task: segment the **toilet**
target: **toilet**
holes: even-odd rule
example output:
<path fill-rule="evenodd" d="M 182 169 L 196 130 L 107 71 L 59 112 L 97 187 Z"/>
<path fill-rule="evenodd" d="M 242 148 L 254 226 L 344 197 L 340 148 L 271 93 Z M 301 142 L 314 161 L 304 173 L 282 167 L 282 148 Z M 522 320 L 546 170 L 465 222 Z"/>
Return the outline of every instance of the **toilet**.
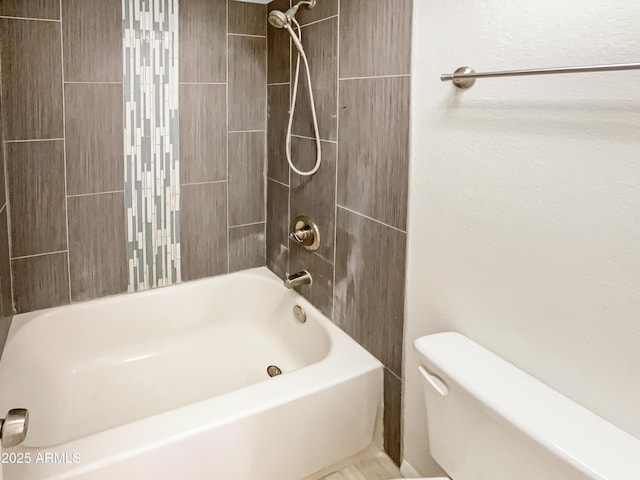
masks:
<path fill-rule="evenodd" d="M 625 432 L 482 347 L 459 333 L 442 333 L 419 338 L 413 343 L 420 361 L 419 370 L 423 381 L 428 424 L 429 452 L 453 480 L 640 480 L 640 440 Z"/>

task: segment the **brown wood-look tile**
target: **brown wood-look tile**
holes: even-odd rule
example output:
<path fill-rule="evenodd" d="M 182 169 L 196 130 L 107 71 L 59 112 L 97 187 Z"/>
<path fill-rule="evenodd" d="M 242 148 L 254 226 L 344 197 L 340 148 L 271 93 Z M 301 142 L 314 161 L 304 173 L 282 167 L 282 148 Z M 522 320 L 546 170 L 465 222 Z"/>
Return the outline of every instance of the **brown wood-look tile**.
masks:
<path fill-rule="evenodd" d="M 320 136 L 324 140 L 336 140 L 337 130 L 337 68 L 337 17 L 302 28 L 304 47 L 309 62 Z M 293 125 L 293 134 L 311 137 L 315 137 L 304 63 L 301 59 L 298 93 Z M 292 48 L 291 81 L 294 81 L 297 50 Z"/>
<path fill-rule="evenodd" d="M 266 39 L 255 37 L 229 36 L 229 131 L 250 130 L 264 130 L 266 126 L 266 93 L 265 89 L 266 67 Z"/>
<path fill-rule="evenodd" d="M 279 10 L 284 12 L 284 11 L 288 10 L 291 6 L 291 0 L 272 0 L 267 6 L 269 12 L 273 10 Z"/>
<path fill-rule="evenodd" d="M 266 35 L 267 15 L 267 6 L 259 4 L 255 4 L 236 1 L 229 1 L 229 33 L 255 35 Z"/>
<path fill-rule="evenodd" d="M 323 313 L 329 318 L 332 318 L 333 312 L 333 265 L 319 256 L 306 250 L 302 247 L 291 240 L 289 243 L 289 273 L 295 273 L 304 270 L 308 271 L 312 277 L 312 284 L 298 287 L 295 289 L 307 299 Z"/>
<path fill-rule="evenodd" d="M 287 270 L 288 266 L 288 240 L 289 218 L 289 188 L 274 181 L 268 179 L 267 184 L 267 221 L 266 230 L 267 266 L 278 276 L 283 277 Z"/>
<path fill-rule="evenodd" d="M 123 20 L 121 0 L 62 0 L 62 17 L 64 52 L 64 63 L 65 81 L 82 81 L 123 82 L 122 41 L 123 36 L 122 27 Z"/>
<path fill-rule="evenodd" d="M 81 301 L 113 294 L 126 292 L 128 283 L 128 270 L 125 243 L 126 239 L 124 197 L 123 192 L 94 195 L 87 195 L 68 198 L 69 220 L 69 252 L 71 291 L 72 301 Z"/>
<path fill-rule="evenodd" d="M 290 38 L 288 33 L 283 28 L 276 28 L 272 26 L 267 21 L 267 57 L 268 69 L 267 78 L 268 83 L 278 83 L 289 82 L 290 54 Z M 268 12 L 275 10 L 285 11 L 290 8 L 290 0 L 275 0 L 268 4 L 267 8 Z"/>
<path fill-rule="evenodd" d="M 301 6 L 296 15 L 296 17 L 300 24 L 304 26 L 306 24 L 324 19 L 338 14 L 338 0 L 318 0 L 316 5 L 313 9 L 309 9 L 305 6 Z"/>
<path fill-rule="evenodd" d="M 58 20 L 60 16 L 60 0 L 0 0 L 0 16 L 4 16 L 28 18 L 53 19 Z"/>
<path fill-rule="evenodd" d="M 377 222 L 345 210 L 339 207 L 337 211 L 335 282 L 335 304 L 334 321 L 352 336 L 396 375 L 401 375 L 404 307 L 405 257 L 406 234 Z"/>
<path fill-rule="evenodd" d="M 265 132 L 260 132 L 229 133 L 229 225 L 234 226 L 265 221 Z"/>
<path fill-rule="evenodd" d="M 182 280 L 190 280 L 220 274 L 227 273 L 228 269 L 227 258 L 227 182 L 218 182 L 209 184 L 189 185 L 181 187 L 181 258 Z"/>
<path fill-rule="evenodd" d="M 2 78 L 2 93 L 4 116 L 4 140 L 15 140 L 57 138 L 63 138 L 63 105 L 60 26 L 59 22 L 50 22 L 8 19 L 0 19 L 0 51 Z"/>
<path fill-rule="evenodd" d="M 67 189 L 69 195 L 114 191 L 124 189 L 123 134 L 123 93 L 121 84 L 90 84 L 65 84 L 65 122 L 67 173 Z"/>
<path fill-rule="evenodd" d="M 0 357 L 1 357 L 6 341 L 11 324 L 12 316 L 10 317 L 0 317 Z"/>
<path fill-rule="evenodd" d="M 341 2 L 340 7 L 340 78 L 369 76 L 410 74 L 411 48 L 411 23 L 413 0 L 395 0 L 391 2 L 387 0 L 350 0 Z"/>
<path fill-rule="evenodd" d="M 291 182 L 291 216 L 306 215 L 310 217 L 318 224 L 321 234 L 321 246 L 315 253 L 333 264 L 334 250 L 335 196 L 336 174 L 336 143 L 321 142 L 322 152 L 322 162 L 318 171 L 313 176 L 300 176 L 292 173 Z M 316 148 L 315 141 L 297 137 L 292 137 L 292 158 L 295 165 L 303 170 L 310 170 L 315 165 L 316 157 Z"/>
<path fill-rule="evenodd" d="M 2 306 L 0 310 L 0 316 L 8 317 L 14 314 L 13 307 L 11 284 L 10 257 L 8 238 L 7 210 L 5 206 L 0 212 L 0 299 Z"/>
<path fill-rule="evenodd" d="M 384 369 L 384 414 L 383 418 L 384 428 L 384 448 L 388 455 L 399 465 L 401 461 L 401 411 L 402 405 L 401 401 L 402 389 L 402 381 L 386 368 Z"/>
<path fill-rule="evenodd" d="M 179 81 L 184 82 L 227 82 L 227 76 L 227 21 L 227 0 L 181 0 L 179 7 L 179 30 L 180 34 L 179 49 Z"/>
<path fill-rule="evenodd" d="M 289 84 L 283 85 L 272 85 L 268 86 L 268 109 L 267 146 L 268 166 L 267 171 L 268 177 L 285 184 L 289 184 L 289 168 L 286 157 L 286 147 L 285 147 L 290 97 Z"/>
<path fill-rule="evenodd" d="M 15 306 L 18 314 L 70 303 L 67 252 L 57 253 L 11 260 L 14 284 Z"/>
<path fill-rule="evenodd" d="M 41 141 L 37 142 L 11 143 L 6 144 L 8 182 L 11 219 L 11 233 L 12 257 L 17 257 L 66 250 L 67 242 L 63 141 Z"/>
<path fill-rule="evenodd" d="M 261 266 L 265 265 L 265 223 L 256 224 L 237 227 L 233 227 L 229 229 L 229 271 L 232 272 Z"/>
<path fill-rule="evenodd" d="M 182 184 L 226 180 L 227 176 L 227 135 L 226 112 L 226 85 L 204 85 L 182 84 L 179 88 L 180 116 L 179 132 L 180 136 L 180 175 Z"/>
<path fill-rule="evenodd" d="M 280 83 L 289 82 L 290 70 L 290 37 L 286 30 L 281 28 L 275 28 L 269 24 L 267 28 L 267 37 L 268 48 L 267 46 L 268 70 L 267 79 L 268 83 Z M 275 9 L 270 6 L 269 10 Z"/>
<path fill-rule="evenodd" d="M 409 77 L 340 80 L 340 101 L 341 105 L 338 174 L 338 203 L 346 207 L 403 230 L 406 228 L 409 151 L 409 112 L 410 82 Z"/>

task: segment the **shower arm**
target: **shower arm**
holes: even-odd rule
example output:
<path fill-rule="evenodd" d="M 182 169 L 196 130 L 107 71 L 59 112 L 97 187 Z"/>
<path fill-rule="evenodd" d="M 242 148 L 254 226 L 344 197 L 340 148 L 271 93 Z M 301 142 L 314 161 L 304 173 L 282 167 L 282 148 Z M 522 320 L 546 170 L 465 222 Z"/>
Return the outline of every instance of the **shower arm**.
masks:
<path fill-rule="evenodd" d="M 300 6 L 305 5 L 306 5 L 308 9 L 313 9 L 316 5 L 317 0 L 301 0 L 295 4 L 291 9 L 295 8 L 295 10 L 299 9 Z"/>

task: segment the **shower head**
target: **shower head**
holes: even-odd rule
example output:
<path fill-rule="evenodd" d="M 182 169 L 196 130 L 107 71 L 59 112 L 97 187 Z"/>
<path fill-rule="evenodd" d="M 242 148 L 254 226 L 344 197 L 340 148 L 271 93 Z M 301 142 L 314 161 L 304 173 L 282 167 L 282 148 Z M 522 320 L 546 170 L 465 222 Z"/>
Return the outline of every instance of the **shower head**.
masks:
<path fill-rule="evenodd" d="M 279 28 L 283 28 L 290 23 L 290 19 L 287 14 L 281 11 L 277 10 L 272 10 L 268 16 L 268 20 L 270 24 L 274 27 Z"/>
<path fill-rule="evenodd" d="M 301 5 L 306 5 L 308 9 L 314 8 L 317 0 L 302 0 L 297 3 L 285 12 L 278 10 L 273 10 L 269 12 L 268 19 L 269 23 L 273 26 L 277 28 L 286 28 L 287 25 L 289 25 L 296 14 Z"/>

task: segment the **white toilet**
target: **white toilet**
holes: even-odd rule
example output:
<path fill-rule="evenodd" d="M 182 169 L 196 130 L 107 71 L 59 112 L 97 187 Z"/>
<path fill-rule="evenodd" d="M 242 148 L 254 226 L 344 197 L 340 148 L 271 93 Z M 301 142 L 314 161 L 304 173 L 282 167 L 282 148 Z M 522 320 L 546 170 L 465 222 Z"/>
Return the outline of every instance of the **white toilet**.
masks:
<path fill-rule="evenodd" d="M 421 362 L 419 369 L 423 377 L 427 412 L 430 453 L 453 480 L 640 480 L 640 440 L 618 428 L 458 333 L 443 333 L 419 338 L 413 343 Z"/>

